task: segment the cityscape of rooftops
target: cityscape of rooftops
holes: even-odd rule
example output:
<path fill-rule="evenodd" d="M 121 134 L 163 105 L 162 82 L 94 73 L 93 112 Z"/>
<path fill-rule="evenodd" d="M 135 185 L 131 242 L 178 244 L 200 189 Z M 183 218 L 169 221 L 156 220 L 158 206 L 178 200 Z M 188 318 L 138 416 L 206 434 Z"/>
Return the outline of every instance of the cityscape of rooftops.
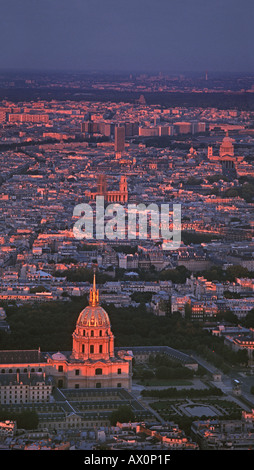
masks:
<path fill-rule="evenodd" d="M 253 30 L 250 19 L 253 7 L 248 0 L 215 2 L 205 6 L 202 1 L 186 2 L 146 1 L 134 2 L 61 0 L 38 2 L 10 0 L 4 7 L 0 21 L 3 49 L 0 70 L 0 450 L 41 450 L 74 450 L 85 464 L 119 465 L 125 450 L 131 453 L 129 464 L 167 463 L 177 455 L 176 450 L 190 450 L 198 463 L 200 451 L 252 450 L 254 446 L 254 106 Z M 180 210 L 180 218 L 175 226 L 176 207 Z M 143 456 L 143 461 L 135 459 L 136 452 Z"/>

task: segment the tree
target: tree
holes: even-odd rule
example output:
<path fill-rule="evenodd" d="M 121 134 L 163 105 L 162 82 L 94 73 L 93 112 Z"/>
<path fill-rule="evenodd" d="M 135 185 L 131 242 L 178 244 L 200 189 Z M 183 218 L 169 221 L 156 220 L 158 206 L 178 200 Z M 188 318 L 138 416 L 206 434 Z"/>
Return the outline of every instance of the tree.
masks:
<path fill-rule="evenodd" d="M 159 379 L 166 379 L 170 378 L 171 374 L 171 369 L 168 367 L 163 365 L 159 367 L 158 367 L 156 371 L 156 378 Z"/>
<path fill-rule="evenodd" d="M 246 349 L 240 349 L 242 350 L 238 350 L 236 354 L 236 358 L 238 363 L 241 364 L 242 364 L 246 365 L 248 362 L 248 353 Z"/>
<path fill-rule="evenodd" d="M 14 412 L 14 411 L 10 413 L 9 411 L 2 409 L 0 409 L 0 418 L 1 420 L 5 420 L 9 419 L 15 421 L 16 421 L 18 430 L 19 429 L 26 429 L 33 430 L 37 429 L 39 421 L 37 413 L 33 410 L 32 411 L 28 410 L 24 410 L 20 412 Z"/>
<path fill-rule="evenodd" d="M 142 379 L 146 380 L 144 379 L 149 379 L 154 378 L 154 374 L 152 370 L 146 370 L 142 371 L 142 375 L 141 373 Z"/>
<path fill-rule="evenodd" d="M 227 268 L 226 273 L 226 277 L 228 281 L 234 282 L 236 278 L 247 277 L 249 277 L 250 273 L 248 269 L 240 265 L 235 265 Z"/>
<path fill-rule="evenodd" d="M 185 307 L 185 318 L 188 320 L 192 319 L 191 318 L 192 312 L 192 308 L 190 303 L 186 303 L 184 309 Z"/>
<path fill-rule="evenodd" d="M 38 416 L 36 412 L 34 411 L 25 410 L 19 414 L 17 414 L 17 427 L 23 429 L 31 429 L 29 430 L 37 429 L 39 420 L 38 421 Z"/>
<path fill-rule="evenodd" d="M 217 317 L 218 321 L 222 321 L 223 320 L 232 323 L 236 325 L 239 323 L 239 319 L 238 319 L 237 315 L 235 315 L 232 311 L 227 309 L 227 310 L 222 311 L 218 313 L 216 319 Z"/>
<path fill-rule="evenodd" d="M 244 321 L 244 325 L 247 327 L 251 327 L 254 328 L 254 308 L 250 310 L 246 316 Z"/>
<path fill-rule="evenodd" d="M 49 289 L 42 285 L 38 285 L 37 287 L 30 288 L 30 293 L 36 293 L 45 292 L 49 292 Z"/>
<path fill-rule="evenodd" d="M 134 420 L 135 418 L 135 416 L 130 406 L 126 405 L 122 405 L 116 410 L 111 413 L 110 417 L 110 421 L 113 426 L 115 426 L 117 422 L 122 423 L 130 422 Z"/>

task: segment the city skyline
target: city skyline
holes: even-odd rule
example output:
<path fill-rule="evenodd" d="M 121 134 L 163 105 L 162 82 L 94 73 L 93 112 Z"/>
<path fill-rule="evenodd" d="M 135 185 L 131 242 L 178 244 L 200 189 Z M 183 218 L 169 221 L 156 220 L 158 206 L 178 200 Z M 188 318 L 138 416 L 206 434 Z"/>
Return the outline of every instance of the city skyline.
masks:
<path fill-rule="evenodd" d="M 193 450 L 187 455 L 195 459 L 198 450 L 254 450 L 254 68 L 252 46 L 254 42 L 253 20 L 254 6 L 250 0 L 181 0 L 43 0 L 10 0 L 1 6 L 0 29 L 1 58 L 0 79 L 0 450 L 79 450 L 83 464 L 105 463 L 115 467 L 120 451 L 127 450 L 132 453 L 128 463 L 172 463 L 177 450 Z M 114 457 L 103 457 L 103 451 L 111 451 Z"/>

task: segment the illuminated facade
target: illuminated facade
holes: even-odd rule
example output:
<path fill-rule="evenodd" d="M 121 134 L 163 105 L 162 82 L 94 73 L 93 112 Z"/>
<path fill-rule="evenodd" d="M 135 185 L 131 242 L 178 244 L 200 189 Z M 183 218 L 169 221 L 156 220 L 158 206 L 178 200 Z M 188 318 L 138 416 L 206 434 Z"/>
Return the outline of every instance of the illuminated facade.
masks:
<path fill-rule="evenodd" d="M 124 351 L 119 351 L 116 357 L 114 353 L 114 337 L 112 332 L 109 318 L 107 313 L 99 304 L 99 292 L 96 288 L 95 277 L 94 278 L 93 286 L 90 291 L 89 304 L 79 315 L 73 335 L 73 345 L 71 354 L 56 353 L 48 357 L 48 364 L 49 374 L 54 377 L 57 386 L 67 388 L 110 388 L 121 387 L 131 390 L 131 367 L 132 355 Z"/>
<path fill-rule="evenodd" d="M 102 174 L 101 173 L 98 177 L 97 188 L 97 192 L 95 193 L 91 193 L 91 197 L 94 201 L 96 198 L 96 196 L 104 196 L 104 200 L 107 202 L 114 203 L 114 202 L 119 203 L 124 203 L 128 202 L 128 189 L 127 180 L 126 176 L 122 176 L 121 175 L 119 184 L 119 188 L 118 192 L 117 190 L 108 191 L 107 186 L 107 179 L 106 175 Z"/>

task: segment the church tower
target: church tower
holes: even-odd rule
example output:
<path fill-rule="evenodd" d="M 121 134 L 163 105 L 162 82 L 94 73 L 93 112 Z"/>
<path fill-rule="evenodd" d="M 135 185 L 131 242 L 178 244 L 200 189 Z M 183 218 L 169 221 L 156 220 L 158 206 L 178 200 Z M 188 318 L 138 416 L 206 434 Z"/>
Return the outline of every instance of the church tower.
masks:
<path fill-rule="evenodd" d="M 120 201 L 123 202 L 127 202 L 128 200 L 128 194 L 127 181 L 127 177 L 125 176 L 121 176 L 119 185 L 120 197 Z"/>

